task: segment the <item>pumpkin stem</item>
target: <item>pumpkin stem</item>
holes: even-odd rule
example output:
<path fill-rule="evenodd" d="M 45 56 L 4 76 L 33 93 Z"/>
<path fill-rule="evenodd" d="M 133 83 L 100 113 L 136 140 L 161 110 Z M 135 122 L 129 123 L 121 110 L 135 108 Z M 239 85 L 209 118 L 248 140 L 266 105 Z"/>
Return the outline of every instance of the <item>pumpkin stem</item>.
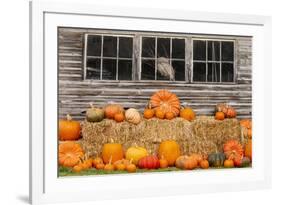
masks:
<path fill-rule="evenodd" d="M 114 142 L 113 138 L 110 138 L 110 143 L 114 143 Z"/>
<path fill-rule="evenodd" d="M 71 115 L 69 114 L 67 114 L 66 119 L 69 121 L 73 120 L 72 119 Z"/>

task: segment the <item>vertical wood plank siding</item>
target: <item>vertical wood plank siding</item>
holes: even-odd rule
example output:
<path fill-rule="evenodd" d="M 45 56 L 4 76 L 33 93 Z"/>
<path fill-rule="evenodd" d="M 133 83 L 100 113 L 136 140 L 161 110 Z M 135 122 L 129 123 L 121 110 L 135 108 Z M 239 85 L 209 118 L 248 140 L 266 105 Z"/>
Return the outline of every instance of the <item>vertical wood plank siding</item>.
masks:
<path fill-rule="evenodd" d="M 150 96 L 157 90 L 166 88 L 178 95 L 183 105 L 191 106 L 199 115 L 208 115 L 213 114 L 215 105 L 222 102 L 227 102 L 235 107 L 237 110 L 239 118 L 246 118 L 251 117 L 252 89 L 251 85 L 252 79 L 252 57 L 251 53 L 252 47 L 252 42 L 250 37 L 230 37 L 236 40 L 236 52 L 237 80 L 235 84 L 196 84 L 184 83 L 166 82 L 122 81 L 95 81 L 83 80 L 83 60 L 84 34 L 93 30 L 87 29 L 59 28 L 59 54 L 58 58 L 59 62 L 59 117 L 62 118 L 68 113 L 78 120 L 83 120 L 85 115 L 80 112 L 86 111 L 91 101 L 97 106 L 101 107 L 111 101 L 120 103 L 126 107 L 134 107 L 143 110 Z M 190 37 L 202 37 L 198 35 L 187 35 Z M 213 36 L 206 36 L 212 39 Z"/>

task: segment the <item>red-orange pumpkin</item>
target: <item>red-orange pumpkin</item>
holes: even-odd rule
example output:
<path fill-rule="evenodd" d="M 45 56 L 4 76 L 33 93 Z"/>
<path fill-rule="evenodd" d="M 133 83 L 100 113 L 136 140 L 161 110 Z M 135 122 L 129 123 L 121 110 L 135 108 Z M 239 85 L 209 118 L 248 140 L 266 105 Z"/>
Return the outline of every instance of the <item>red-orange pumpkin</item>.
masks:
<path fill-rule="evenodd" d="M 243 151 L 243 146 L 236 140 L 229 140 L 224 144 L 223 148 L 225 156 L 226 154 L 227 159 L 230 159 L 239 158 L 243 157 L 244 149 Z"/>
<path fill-rule="evenodd" d="M 109 119 L 114 119 L 114 116 L 118 113 L 123 113 L 124 111 L 123 107 L 121 105 L 115 104 L 111 104 L 107 105 L 104 109 L 105 117 Z"/>
<path fill-rule="evenodd" d="M 149 155 L 151 156 L 147 156 L 140 159 L 138 163 L 139 168 L 144 169 L 155 169 L 159 168 L 160 164 L 159 160 L 157 156 Z"/>

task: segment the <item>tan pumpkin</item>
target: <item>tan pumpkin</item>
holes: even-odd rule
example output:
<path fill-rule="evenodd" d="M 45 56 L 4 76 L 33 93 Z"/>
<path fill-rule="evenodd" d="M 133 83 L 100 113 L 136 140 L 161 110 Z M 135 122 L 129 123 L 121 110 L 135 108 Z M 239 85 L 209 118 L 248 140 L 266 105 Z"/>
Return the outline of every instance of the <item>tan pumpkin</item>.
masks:
<path fill-rule="evenodd" d="M 99 122 L 103 120 L 104 118 L 104 110 L 99 108 L 95 108 L 92 103 L 90 104 L 91 108 L 89 108 L 86 112 L 86 118 L 88 122 Z"/>
<path fill-rule="evenodd" d="M 125 115 L 126 120 L 131 123 L 135 124 L 139 124 L 141 121 L 141 116 L 139 112 L 137 112 L 139 111 L 133 108 L 129 108 L 131 109 L 126 110 Z"/>
<path fill-rule="evenodd" d="M 80 132 L 81 128 L 80 127 L 80 123 L 77 121 L 72 120 L 72 117 L 68 114 L 66 118 L 66 120 L 59 120 L 59 140 L 78 140 L 80 136 Z"/>
<path fill-rule="evenodd" d="M 188 107 L 181 109 L 180 113 L 180 117 L 181 117 L 187 120 L 191 121 L 195 119 L 196 115 L 194 111 L 192 109 Z"/>
<path fill-rule="evenodd" d="M 69 167 L 73 167 L 79 163 L 81 162 L 81 160 L 84 156 L 84 152 L 82 148 L 78 143 L 72 142 L 64 142 L 66 143 L 61 143 L 59 146 L 59 164 L 62 166 Z"/>
<path fill-rule="evenodd" d="M 169 91 L 167 90 L 159 90 L 159 91 L 155 93 L 151 96 L 150 101 L 151 107 L 155 109 L 160 108 L 164 113 L 165 116 L 166 112 L 171 112 L 175 115 L 173 116 L 178 116 L 180 109 L 180 102 L 177 96 Z"/>
<path fill-rule="evenodd" d="M 104 113 L 106 118 L 110 119 L 114 119 L 115 114 L 124 112 L 124 110 L 122 106 L 117 104 L 111 104 L 107 105 L 104 109 Z"/>
<path fill-rule="evenodd" d="M 112 163 L 117 162 L 115 161 L 123 159 L 124 155 L 123 149 L 121 144 L 117 143 L 106 143 L 108 144 L 104 144 L 102 150 L 102 158 L 104 163 L 109 163 L 110 160 L 110 158 Z"/>
<path fill-rule="evenodd" d="M 161 160 L 162 157 L 166 159 L 168 161 L 168 165 L 170 166 L 174 165 L 174 164 L 176 160 L 180 155 L 181 154 L 180 150 L 180 146 L 179 145 L 176 141 L 172 140 L 167 140 L 162 142 L 161 142 L 159 146 L 158 152 L 158 156 Z"/>
<path fill-rule="evenodd" d="M 186 155 L 182 155 L 184 156 L 179 156 L 176 160 L 175 164 L 177 168 L 182 169 L 186 168 L 185 167 L 185 163 L 187 158 L 188 160 L 188 156 Z"/>

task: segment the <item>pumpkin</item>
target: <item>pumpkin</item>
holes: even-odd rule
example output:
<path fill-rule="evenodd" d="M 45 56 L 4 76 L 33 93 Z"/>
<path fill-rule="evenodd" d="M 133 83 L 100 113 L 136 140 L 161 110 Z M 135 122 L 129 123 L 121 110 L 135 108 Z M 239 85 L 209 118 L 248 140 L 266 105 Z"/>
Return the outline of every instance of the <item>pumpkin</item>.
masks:
<path fill-rule="evenodd" d="M 96 108 L 92 105 L 94 104 L 90 104 L 91 108 L 86 111 L 86 120 L 89 122 L 99 122 L 103 120 L 104 118 L 104 110 L 99 108 Z"/>
<path fill-rule="evenodd" d="M 144 169 L 155 169 L 159 168 L 160 164 L 159 160 L 157 156 L 149 155 L 151 156 L 147 156 L 140 159 L 138 163 L 139 168 Z"/>
<path fill-rule="evenodd" d="M 239 156 L 243 156 L 244 151 L 242 145 L 236 140 L 228 140 L 223 146 L 224 153 L 228 159 L 234 159 L 237 155 Z"/>
<path fill-rule="evenodd" d="M 225 158 L 226 158 L 224 153 L 212 153 L 208 155 L 208 161 L 210 166 L 213 167 L 219 167 L 223 166 Z"/>
<path fill-rule="evenodd" d="M 224 120 L 225 116 L 223 112 L 216 112 L 215 117 L 216 120 Z"/>
<path fill-rule="evenodd" d="M 243 136 L 247 138 L 251 138 L 250 139 L 252 138 L 252 121 L 249 119 L 244 119 L 240 121 L 241 129 L 242 127 Z"/>
<path fill-rule="evenodd" d="M 106 143 L 108 144 L 104 144 L 102 150 L 102 158 L 104 162 L 105 163 L 109 163 L 109 160 L 111 159 L 112 163 L 116 162 L 115 161 L 123 159 L 124 154 L 123 151 L 122 145 L 117 143 Z"/>
<path fill-rule="evenodd" d="M 100 163 L 96 165 L 96 169 L 100 170 L 105 168 L 103 167 L 106 166 L 102 163 Z"/>
<path fill-rule="evenodd" d="M 243 156 L 237 155 L 235 155 L 233 159 L 234 163 L 234 166 L 239 167 L 241 166 Z"/>
<path fill-rule="evenodd" d="M 224 167 L 227 168 L 233 168 L 234 166 L 234 161 L 231 159 L 226 159 L 224 162 Z"/>
<path fill-rule="evenodd" d="M 168 140 L 161 142 L 159 146 L 158 153 L 158 157 L 161 158 L 162 156 L 168 161 L 168 165 L 170 166 L 174 165 L 174 164 L 176 160 L 180 155 L 181 154 L 180 150 L 180 146 L 179 145 L 176 141 L 172 140 Z"/>
<path fill-rule="evenodd" d="M 131 109 L 126 110 L 125 115 L 126 120 L 131 123 L 135 124 L 139 124 L 141 120 L 141 116 L 139 112 L 137 112 L 139 111 L 133 108 L 129 108 Z"/>
<path fill-rule="evenodd" d="M 92 165 L 93 159 L 90 158 L 86 160 L 83 162 L 86 166 L 88 170 L 90 167 L 91 169 Z"/>
<path fill-rule="evenodd" d="M 209 168 L 209 164 L 208 160 L 204 159 L 205 160 L 200 161 L 199 166 L 203 169 L 208 169 Z"/>
<path fill-rule="evenodd" d="M 115 114 L 124 112 L 124 110 L 122 106 L 117 104 L 111 104 L 107 105 L 104 109 L 104 113 L 106 118 L 110 119 L 114 119 Z"/>
<path fill-rule="evenodd" d="M 182 169 L 184 169 L 185 163 L 185 162 L 188 157 L 187 155 L 182 155 L 184 156 L 179 156 L 176 160 L 175 164 L 177 168 Z"/>
<path fill-rule="evenodd" d="M 243 157 L 240 164 L 240 167 L 246 167 L 250 166 L 251 161 L 250 158 L 246 157 Z"/>
<path fill-rule="evenodd" d="M 233 107 L 229 107 L 227 110 L 227 112 L 225 114 L 226 117 L 229 118 L 235 118 L 237 114 L 235 109 Z"/>
<path fill-rule="evenodd" d="M 124 171 L 126 169 L 126 165 L 121 163 L 116 165 L 115 164 L 115 169 L 119 171 Z"/>
<path fill-rule="evenodd" d="M 149 119 L 153 118 L 155 113 L 154 109 L 151 108 L 151 104 L 149 104 L 147 108 L 144 110 L 144 115 L 143 113 L 144 118 Z"/>
<path fill-rule="evenodd" d="M 111 163 L 112 159 L 112 157 L 111 157 L 108 163 L 108 164 L 105 165 L 104 168 L 105 171 L 113 171 L 115 168 L 115 166 Z"/>
<path fill-rule="evenodd" d="M 164 119 L 165 117 L 165 112 L 163 111 L 159 108 L 157 108 L 155 112 L 155 116 L 159 119 Z"/>
<path fill-rule="evenodd" d="M 97 163 L 98 164 L 104 163 L 103 162 L 102 158 L 98 157 L 97 157 L 93 159 L 92 162 L 92 166 L 95 167 L 96 167 Z"/>
<path fill-rule="evenodd" d="M 165 116 L 165 120 L 166 119 L 170 120 L 174 118 L 174 114 L 171 112 L 166 112 Z"/>
<path fill-rule="evenodd" d="M 81 128 L 80 127 L 80 123 L 77 121 L 72 120 L 71 116 L 69 115 L 67 115 L 66 120 L 59 120 L 59 140 L 78 140 L 80 136 L 80 132 Z"/>
<path fill-rule="evenodd" d="M 160 168 L 167 168 L 168 166 L 168 161 L 162 156 L 160 160 L 159 161 Z"/>
<path fill-rule="evenodd" d="M 192 157 L 188 156 L 190 157 L 187 157 L 184 163 L 184 168 L 188 170 L 191 170 L 196 168 L 198 164 L 196 159 Z"/>
<path fill-rule="evenodd" d="M 196 115 L 194 111 L 192 109 L 188 107 L 181 109 L 180 113 L 180 117 L 181 117 L 187 120 L 191 121 L 195 119 Z"/>
<path fill-rule="evenodd" d="M 190 157 L 193 157 L 197 162 L 198 166 L 200 166 L 200 163 L 203 159 L 202 155 L 193 153 L 193 154 L 190 155 Z"/>
<path fill-rule="evenodd" d="M 245 145 L 244 153 L 245 157 L 248 157 L 251 161 L 252 159 L 252 140 L 248 140 L 248 141 Z"/>
<path fill-rule="evenodd" d="M 139 160 L 144 157 L 148 155 L 148 154 L 147 150 L 143 147 L 135 146 L 128 148 L 126 152 L 126 159 L 128 160 L 132 160 L 132 164 L 133 162 L 136 166 L 137 165 Z"/>
<path fill-rule="evenodd" d="M 116 160 L 118 161 L 114 162 L 115 167 L 116 166 L 120 164 L 124 164 L 125 166 L 131 163 L 130 160 L 124 159 L 120 159 L 122 160 Z"/>
<path fill-rule="evenodd" d="M 236 114 L 236 110 L 232 107 L 224 103 L 220 103 L 222 104 L 218 104 L 216 107 L 216 112 L 223 112 L 226 118 L 235 118 L 237 113 Z"/>
<path fill-rule="evenodd" d="M 125 118 L 124 114 L 122 113 L 124 112 L 121 112 L 114 115 L 114 120 L 117 122 L 123 122 Z"/>
<path fill-rule="evenodd" d="M 61 166 L 68 167 L 73 167 L 79 163 L 83 157 L 84 156 L 84 152 L 80 145 L 74 142 L 66 142 L 59 145 L 59 163 Z"/>
<path fill-rule="evenodd" d="M 126 166 L 126 171 L 131 173 L 136 172 L 136 165 L 134 164 L 130 164 Z"/>
<path fill-rule="evenodd" d="M 150 101 L 151 107 L 155 109 L 160 108 L 164 113 L 165 116 L 166 112 L 171 112 L 175 115 L 173 116 L 178 116 L 180 109 L 180 102 L 177 96 L 169 91 L 167 90 L 159 90 L 151 96 Z"/>
<path fill-rule="evenodd" d="M 82 171 L 83 170 L 83 166 L 82 168 L 81 164 L 77 164 L 79 165 L 75 165 L 73 168 L 73 172 L 76 172 L 77 173 Z"/>

